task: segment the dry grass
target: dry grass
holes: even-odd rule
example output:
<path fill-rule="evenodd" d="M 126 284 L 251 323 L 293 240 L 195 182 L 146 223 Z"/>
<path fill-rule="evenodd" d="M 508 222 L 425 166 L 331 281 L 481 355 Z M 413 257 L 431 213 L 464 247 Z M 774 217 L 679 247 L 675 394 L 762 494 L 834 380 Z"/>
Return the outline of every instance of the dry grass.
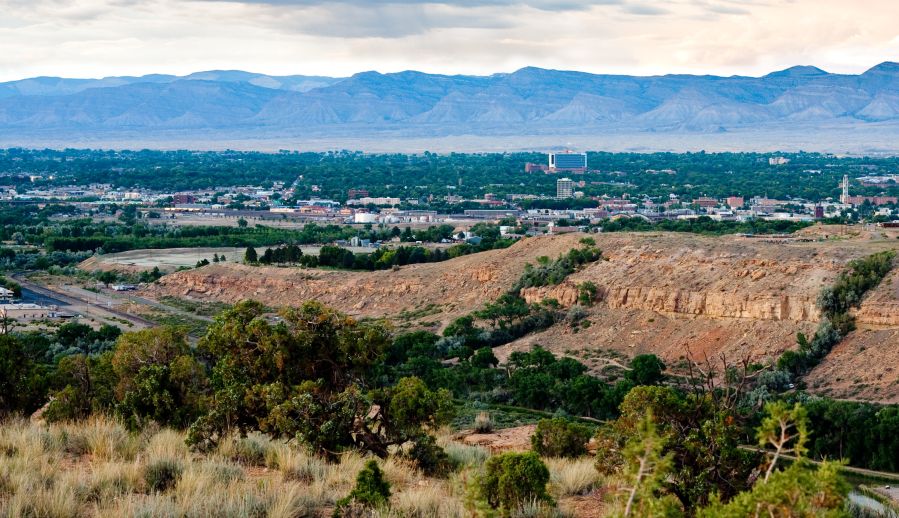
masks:
<path fill-rule="evenodd" d="M 576 459 L 556 458 L 543 459 L 550 472 L 550 492 L 557 498 L 587 494 L 598 486 L 600 481 L 598 473 L 594 465 L 594 459 L 588 456 Z"/>
<path fill-rule="evenodd" d="M 447 438 L 443 437 L 438 440 L 438 444 L 443 447 L 449 457 L 458 464 L 465 467 L 480 467 L 490 457 L 490 453 L 486 448 L 479 446 L 473 446 L 451 441 Z"/>
<path fill-rule="evenodd" d="M 441 481 L 430 484 L 412 488 L 396 495 L 392 499 L 390 508 L 376 512 L 376 518 L 459 518 L 470 515 L 466 510 L 462 500 L 462 495 L 455 494 L 455 483 Z"/>
<path fill-rule="evenodd" d="M 226 439 L 215 452 L 203 455 L 191 451 L 185 444 L 185 433 L 166 429 L 149 429 L 139 434 L 130 434 L 121 424 L 104 417 L 84 422 L 46 425 L 19 420 L 0 423 L 0 518 L 25 517 L 72 518 L 136 516 L 157 517 L 208 517 L 237 518 L 259 516 L 272 518 L 329 517 L 337 501 L 348 494 L 368 458 L 356 453 L 343 453 L 338 463 L 330 464 L 288 443 L 257 434 Z M 392 488 L 390 507 L 372 512 L 376 518 L 434 518 L 471 516 L 470 482 L 490 455 L 485 449 L 456 443 L 444 432 L 438 440 L 451 457 L 462 463 L 462 471 L 445 480 L 427 478 L 404 457 L 392 456 L 379 462 Z M 553 496 L 560 498 L 586 493 L 598 483 L 590 460 L 548 459 Z M 557 511 L 527 505 L 516 512 L 521 516 L 558 516 Z"/>

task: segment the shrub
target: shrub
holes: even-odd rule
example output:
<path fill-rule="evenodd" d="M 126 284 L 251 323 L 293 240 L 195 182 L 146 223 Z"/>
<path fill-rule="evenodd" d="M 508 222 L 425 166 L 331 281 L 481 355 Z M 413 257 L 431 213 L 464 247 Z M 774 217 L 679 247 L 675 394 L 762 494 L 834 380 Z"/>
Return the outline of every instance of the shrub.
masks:
<path fill-rule="evenodd" d="M 580 303 L 571 307 L 567 312 L 565 316 L 566 321 L 572 326 L 576 326 L 580 324 L 588 315 L 588 313 L 584 306 L 585 304 Z"/>
<path fill-rule="evenodd" d="M 455 469 L 457 465 L 448 455 L 445 450 L 438 445 L 433 437 L 429 435 L 425 435 L 414 442 L 414 444 L 409 453 L 409 457 L 413 460 L 418 468 L 426 475 L 432 477 L 445 478 Z"/>
<path fill-rule="evenodd" d="M 494 427 L 493 422 L 488 412 L 479 412 L 475 418 L 474 423 L 474 428 L 477 433 L 488 433 L 492 432 Z"/>
<path fill-rule="evenodd" d="M 598 294 L 598 288 L 594 282 L 586 281 L 578 286 L 578 303 L 583 306 L 592 306 Z"/>
<path fill-rule="evenodd" d="M 533 501 L 551 503 L 552 499 L 547 492 L 546 487 L 550 476 L 547 467 L 533 451 L 526 453 L 507 453 L 492 457 L 487 461 L 484 474 L 479 480 L 479 486 L 481 495 L 492 508 L 502 510 L 506 515 L 523 504 Z"/>
<path fill-rule="evenodd" d="M 616 433 L 610 427 L 602 427 L 597 432 L 595 439 L 597 448 L 596 452 L 594 465 L 597 471 L 602 475 L 609 476 L 618 474 L 624 462 L 620 441 Z"/>
<path fill-rule="evenodd" d="M 147 464 L 144 469 L 144 479 L 149 489 L 154 492 L 164 492 L 172 488 L 176 485 L 182 474 L 183 468 L 180 462 L 170 459 L 162 459 L 153 461 Z"/>
<path fill-rule="evenodd" d="M 359 506 L 367 508 L 375 508 L 385 505 L 391 496 L 390 483 L 385 479 L 382 471 L 375 460 L 369 460 L 363 469 L 357 474 L 355 486 L 348 496 L 338 501 L 334 516 L 342 516 L 353 515 L 352 509 Z"/>
<path fill-rule="evenodd" d="M 531 438 L 532 447 L 534 451 L 543 456 L 556 457 L 577 457 L 586 454 L 586 444 L 589 440 L 591 433 L 587 427 L 560 417 L 551 419 L 542 419 L 538 424 L 534 434 Z"/>

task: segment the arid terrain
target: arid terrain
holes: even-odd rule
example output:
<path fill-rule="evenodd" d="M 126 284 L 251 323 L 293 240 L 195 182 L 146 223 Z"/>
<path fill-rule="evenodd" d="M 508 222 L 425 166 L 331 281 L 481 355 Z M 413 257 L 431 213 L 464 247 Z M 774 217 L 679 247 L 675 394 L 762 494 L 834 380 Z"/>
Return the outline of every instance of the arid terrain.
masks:
<path fill-rule="evenodd" d="M 899 247 L 895 232 L 869 231 L 843 236 L 839 227 L 818 227 L 803 232 L 797 239 L 700 236 L 668 233 L 600 234 L 594 236 L 606 259 L 581 270 L 556 287 L 527 290 L 523 296 L 532 301 L 555 297 L 564 307 L 576 303 L 578 285 L 589 280 L 599 287 L 598 302 L 587 310 L 590 327 L 576 330 L 563 323 L 500 348 L 499 357 L 538 343 L 556 352 L 574 355 L 599 369 L 608 361 L 602 356 L 617 357 L 653 352 L 673 365 L 688 354 L 699 356 L 722 352 L 733 358 L 749 354 L 759 360 L 776 358 L 782 351 L 795 346 L 796 332 L 813 333 L 819 317 L 815 302 L 820 289 L 831 284 L 850 260 L 881 250 Z M 273 305 L 294 305 L 313 298 L 360 317 L 388 317 L 399 327 L 428 327 L 436 330 L 501 294 L 521 275 L 525 265 L 542 256 L 554 257 L 577 246 L 582 234 L 529 238 L 507 249 L 466 256 L 446 262 L 406 266 L 393 271 L 355 272 L 248 266 L 231 262 L 170 274 L 144 293 L 151 297 L 170 296 L 200 300 L 230 302 L 251 298 Z M 894 367 L 899 359 L 899 276 L 895 271 L 864 300 L 857 316 L 858 328 L 808 377 L 811 388 L 834 397 L 899 402 L 899 374 Z"/>

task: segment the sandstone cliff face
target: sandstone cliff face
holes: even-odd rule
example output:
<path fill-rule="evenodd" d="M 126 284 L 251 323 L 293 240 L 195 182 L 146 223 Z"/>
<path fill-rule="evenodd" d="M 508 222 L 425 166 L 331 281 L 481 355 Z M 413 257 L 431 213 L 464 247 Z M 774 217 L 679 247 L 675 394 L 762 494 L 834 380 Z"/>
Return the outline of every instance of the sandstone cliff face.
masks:
<path fill-rule="evenodd" d="M 815 297 L 804 295 L 785 295 L 736 292 L 705 292 L 674 289 L 667 287 L 598 285 L 596 301 L 614 309 L 637 309 L 667 314 L 699 315 L 714 318 L 745 318 L 766 320 L 817 321 L 820 315 L 815 303 Z M 568 281 L 558 286 L 524 289 L 521 294 L 530 304 L 549 298 L 557 300 L 562 306 L 567 307 L 577 303 L 579 293 L 578 286 Z"/>
<path fill-rule="evenodd" d="M 866 296 L 856 315 L 856 321 L 860 326 L 887 327 L 899 327 L 899 271 L 894 270 L 879 286 Z"/>

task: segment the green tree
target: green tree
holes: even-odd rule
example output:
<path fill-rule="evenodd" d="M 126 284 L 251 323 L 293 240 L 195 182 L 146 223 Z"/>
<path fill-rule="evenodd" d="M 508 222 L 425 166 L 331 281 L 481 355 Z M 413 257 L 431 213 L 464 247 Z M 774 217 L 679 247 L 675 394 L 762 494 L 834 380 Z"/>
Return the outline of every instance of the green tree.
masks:
<path fill-rule="evenodd" d="M 198 345 L 213 366 L 211 403 L 208 411 L 191 426 L 190 441 L 201 447 L 211 446 L 231 431 L 260 430 L 278 437 L 297 438 L 311 450 L 331 459 L 346 449 L 361 449 L 386 458 L 390 446 L 413 441 L 424 433 L 423 427 L 436 427 L 446 416 L 446 403 L 451 400 L 448 393 L 431 391 L 417 378 L 402 379 L 392 388 L 369 390 L 367 377 L 376 372 L 389 343 L 389 333 L 383 325 L 371 322 L 360 322 L 316 302 L 308 302 L 298 308 L 285 308 L 280 314 L 282 320 L 274 324 L 265 318 L 264 308 L 260 303 L 247 301 L 238 304 L 218 316 Z"/>
<path fill-rule="evenodd" d="M 92 413 L 109 411 L 116 404 L 115 389 L 118 379 L 111 364 L 112 352 L 108 351 L 98 356 L 92 356 L 84 354 L 77 354 L 64 357 L 59 361 L 54 375 L 53 385 L 57 388 L 44 416 L 49 421 L 79 420 L 89 417 Z"/>
<path fill-rule="evenodd" d="M 188 425 L 200 415 L 204 408 L 208 383 L 204 367 L 195 359 L 187 341 L 186 333 L 182 329 L 170 327 L 159 327 L 123 334 L 119 339 L 111 363 L 118 380 L 116 391 L 118 403 L 117 410 L 133 428 L 138 428 L 148 421 L 154 421 L 160 424 L 182 428 Z"/>
<path fill-rule="evenodd" d="M 783 401 L 777 401 L 766 405 L 765 409 L 766 415 L 758 429 L 757 435 L 759 446 L 765 449 L 773 448 L 765 475 L 764 480 L 768 481 L 782 455 L 791 454 L 798 457 L 802 457 L 807 453 L 806 444 L 808 437 L 808 418 L 805 410 L 798 402 L 792 407 L 788 407 Z"/>
<path fill-rule="evenodd" d="M 596 284 L 590 281 L 586 281 L 578 286 L 578 304 L 585 306 L 592 306 L 596 298 L 598 291 Z"/>
<path fill-rule="evenodd" d="M 4 333 L 0 338 L 0 417 L 15 413 L 29 413 L 37 409 L 43 401 L 44 392 L 43 381 L 38 371 L 34 361 L 27 353 L 19 340 L 13 336 Z"/>
<path fill-rule="evenodd" d="M 657 431 L 650 412 L 639 421 L 635 436 L 629 440 L 622 453 L 622 458 L 624 462 L 623 477 L 626 485 L 621 508 L 616 514 L 624 517 L 657 518 L 682 516 L 682 512 L 679 502 L 669 494 L 661 493 L 672 468 L 672 455 L 665 452 L 665 440 Z"/>
<path fill-rule="evenodd" d="M 251 246 L 246 249 L 244 256 L 244 262 L 248 264 L 255 264 L 258 260 L 258 256 L 257 252 L 254 247 Z"/>
<path fill-rule="evenodd" d="M 637 386 L 628 393 L 621 405 L 621 415 L 606 433 L 620 445 L 626 444 L 627 440 L 635 435 L 648 412 L 657 431 L 665 440 L 664 455 L 671 455 L 671 469 L 665 483 L 665 489 L 679 499 L 684 509 L 689 513 L 707 503 L 712 494 L 718 493 L 724 501 L 748 487 L 751 472 L 757 465 L 758 455 L 739 448 L 743 438 L 742 428 L 734 409 L 716 399 L 717 393 L 699 392 L 682 395 L 669 387 Z"/>
<path fill-rule="evenodd" d="M 663 372 L 666 366 L 662 360 L 655 355 L 651 354 L 642 354 L 633 358 L 630 363 L 630 369 L 625 372 L 625 378 L 635 385 L 657 385 L 664 380 L 664 376 Z"/>
<path fill-rule="evenodd" d="M 751 516 L 773 516 L 781 518 L 842 518 L 846 516 L 845 503 L 849 487 L 839 474 L 839 463 L 825 462 L 815 470 L 801 463 L 794 463 L 782 471 L 776 472 L 767 480 L 758 482 L 750 491 L 742 492 L 725 504 L 716 498 L 706 507 L 700 510 L 696 515 L 700 518 L 741 518 Z"/>

